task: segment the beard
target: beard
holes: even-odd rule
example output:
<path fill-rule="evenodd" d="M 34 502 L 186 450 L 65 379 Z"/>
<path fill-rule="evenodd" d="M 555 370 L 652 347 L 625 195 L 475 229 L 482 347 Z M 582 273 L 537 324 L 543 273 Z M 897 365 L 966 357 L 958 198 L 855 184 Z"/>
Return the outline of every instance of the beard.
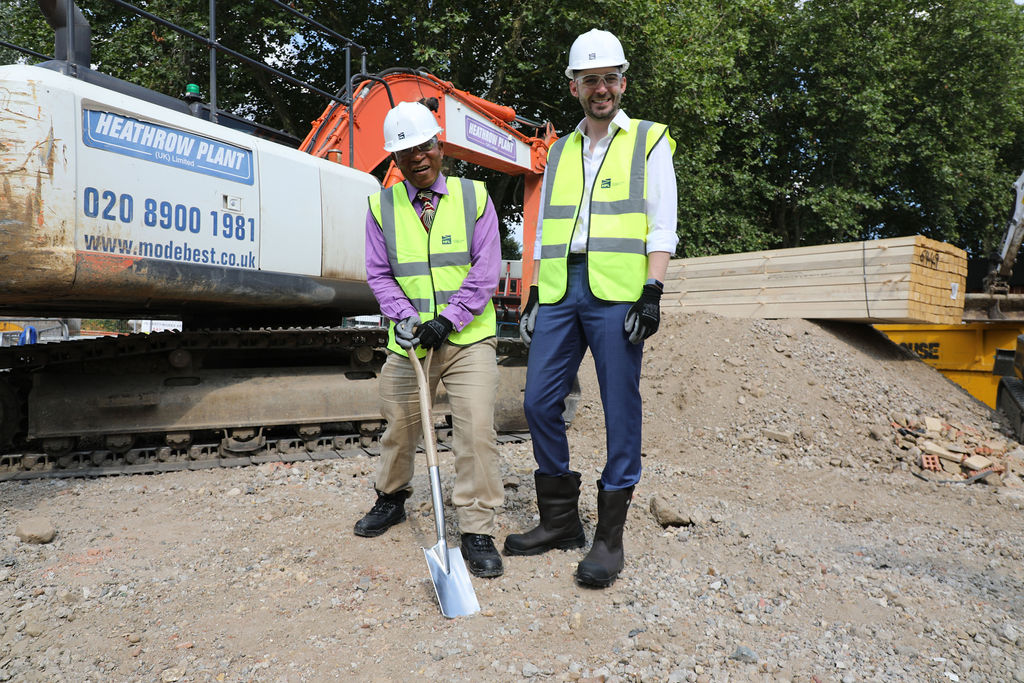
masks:
<path fill-rule="evenodd" d="M 593 95 L 589 98 L 579 97 L 581 105 L 586 115 L 592 119 L 601 121 L 613 119 L 619 108 L 619 103 L 621 95 L 617 94 L 611 96 L 596 103 L 593 102 Z"/>

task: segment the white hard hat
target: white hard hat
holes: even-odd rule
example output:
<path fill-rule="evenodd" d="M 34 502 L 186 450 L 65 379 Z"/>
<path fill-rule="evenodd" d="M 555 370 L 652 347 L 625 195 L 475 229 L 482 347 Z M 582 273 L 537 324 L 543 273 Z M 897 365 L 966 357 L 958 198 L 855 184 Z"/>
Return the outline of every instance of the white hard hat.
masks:
<path fill-rule="evenodd" d="M 431 111 L 425 106 L 417 102 L 400 102 L 388 112 L 383 123 L 383 132 L 385 140 L 384 149 L 388 152 L 395 152 L 416 146 L 429 140 L 443 130 L 438 124 Z"/>
<path fill-rule="evenodd" d="M 568 78 L 573 78 L 574 71 L 603 67 L 621 67 L 622 73 L 627 70 L 629 63 L 625 58 L 620 41 L 611 32 L 593 29 L 586 33 L 579 35 L 573 43 L 569 52 L 569 62 L 565 73 Z"/>

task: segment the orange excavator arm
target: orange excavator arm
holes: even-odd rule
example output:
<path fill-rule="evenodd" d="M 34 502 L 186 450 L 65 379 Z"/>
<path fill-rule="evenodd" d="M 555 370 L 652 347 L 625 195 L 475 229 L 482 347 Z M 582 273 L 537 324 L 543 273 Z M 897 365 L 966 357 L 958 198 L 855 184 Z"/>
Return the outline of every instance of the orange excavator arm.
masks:
<path fill-rule="evenodd" d="M 511 107 L 499 105 L 456 88 L 451 83 L 419 71 L 397 70 L 361 82 L 356 90 L 350 123 L 348 107 L 338 104 L 328 107 L 316 121 L 300 148 L 313 155 L 369 172 L 388 159 L 389 154 L 384 151 L 382 124 L 393 103 L 436 97 L 439 107 L 434 114 L 444 131 L 439 136 L 445 143 L 445 155 L 511 175 L 524 175 L 523 275 L 524 295 L 532 278 L 533 249 L 539 209 L 540 189 L 548 148 L 557 138 L 550 123 L 537 124 L 518 117 Z M 398 169 L 392 163 L 383 183 L 388 186 L 403 179 Z M 534 127 L 536 135 L 530 137 L 513 125 L 514 121 Z M 353 132 L 349 138 L 350 124 Z"/>

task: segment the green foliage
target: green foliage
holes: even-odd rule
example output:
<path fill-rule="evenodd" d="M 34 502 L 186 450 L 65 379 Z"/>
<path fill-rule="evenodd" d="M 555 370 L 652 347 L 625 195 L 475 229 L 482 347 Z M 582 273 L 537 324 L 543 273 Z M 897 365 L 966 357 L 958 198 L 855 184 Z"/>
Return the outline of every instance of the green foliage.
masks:
<path fill-rule="evenodd" d="M 54 51 L 54 40 L 53 31 L 49 28 L 38 9 L 35 0 L 8 0 L 0 6 L 0 26 L 5 27 L 0 37 L 7 41 L 33 50 L 44 55 L 52 55 Z M 0 64 L 31 63 L 37 60 L 25 54 L 8 48 L 0 47 Z"/>
<path fill-rule="evenodd" d="M 941 3 L 918 0 L 810 0 L 799 5 L 789 0 L 765 2 L 746 26 L 751 48 L 737 61 L 746 81 L 730 94 L 730 129 L 714 165 L 736 203 L 737 220 L 752 218 L 783 247 L 920 233 L 976 250 L 991 246 L 1001 233 L 1009 208 L 1008 189 L 1024 161 L 1018 153 L 1024 124 L 1021 96 L 1022 71 L 1021 48 L 1024 31 L 1021 12 L 1010 0 L 952 0 Z M 733 213 L 723 205 L 720 214 Z"/>
<path fill-rule="evenodd" d="M 520 117 L 552 122 L 564 134 L 582 118 L 562 72 L 574 36 L 596 26 L 618 34 L 631 61 L 623 107 L 631 116 L 666 122 L 678 144 L 675 158 L 679 196 L 680 255 L 699 255 L 920 233 L 980 252 L 996 246 L 1010 207 L 1010 185 L 1024 166 L 1024 13 L 1012 0 L 645 0 L 477 3 L 425 0 L 340 3 L 335 0 L 299 0 L 293 7 L 367 48 L 367 68 L 374 72 L 393 67 L 420 67 L 464 90 L 515 108 Z M 94 29 L 93 59 L 98 69 L 175 96 L 191 81 L 208 88 L 208 50 L 104 0 L 78 2 Z M 336 38 L 301 27 L 297 20 L 268 0 L 219 0 L 218 40 L 232 49 L 275 65 L 328 91 L 345 87 L 344 49 Z M 303 137 L 326 103 L 322 99 L 224 56 L 218 56 L 219 106 Z M 10 41 L 52 54 L 53 36 L 32 0 L 10 0 L 0 5 L 0 20 Z M 516 252 L 507 231 L 519 219 L 523 183 L 482 169 L 455 169 L 487 180 L 506 230 L 506 255 Z M 207 33 L 207 3 L 202 0 L 138 0 L 136 4 L 202 35 Z M 0 48 L 0 62 L 24 58 Z"/>

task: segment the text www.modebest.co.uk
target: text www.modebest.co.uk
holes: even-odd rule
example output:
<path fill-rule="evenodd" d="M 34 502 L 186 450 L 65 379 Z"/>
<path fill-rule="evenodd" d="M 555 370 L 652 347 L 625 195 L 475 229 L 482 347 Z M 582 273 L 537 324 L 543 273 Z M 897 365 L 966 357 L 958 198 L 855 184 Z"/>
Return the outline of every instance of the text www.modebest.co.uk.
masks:
<path fill-rule="evenodd" d="M 255 254 L 251 251 L 240 253 L 222 250 L 214 247 L 194 248 L 185 243 L 170 240 L 166 242 L 136 241 L 105 236 L 84 235 L 84 247 L 86 251 L 137 257 L 162 259 L 182 262 L 252 269 L 256 269 Z"/>

